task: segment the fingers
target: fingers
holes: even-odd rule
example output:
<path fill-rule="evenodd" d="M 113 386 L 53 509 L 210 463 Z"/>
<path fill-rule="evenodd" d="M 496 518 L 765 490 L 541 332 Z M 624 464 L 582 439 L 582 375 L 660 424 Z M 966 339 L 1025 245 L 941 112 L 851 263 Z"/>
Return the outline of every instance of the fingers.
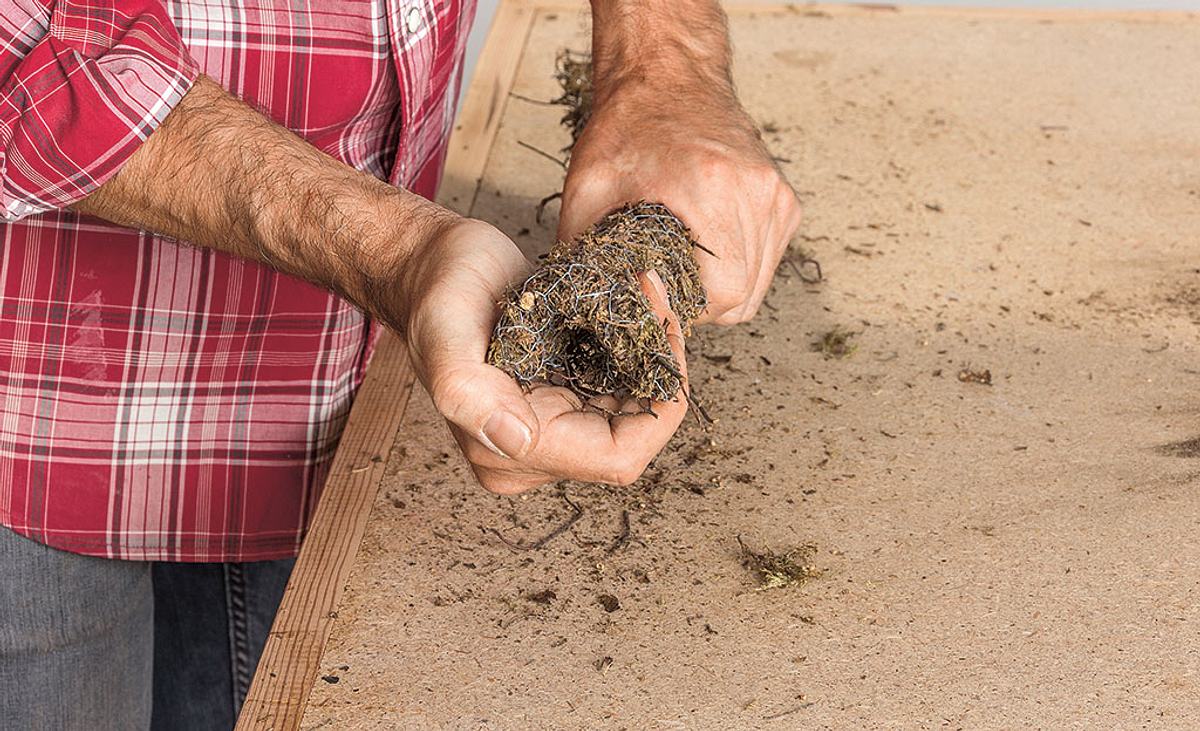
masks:
<path fill-rule="evenodd" d="M 539 471 L 522 469 L 519 462 L 500 458 L 483 446 L 479 441 L 456 426 L 450 425 L 451 431 L 480 485 L 490 492 L 503 495 L 515 495 L 554 481 L 553 477 Z M 490 466 L 497 459 L 500 467 Z"/>
<path fill-rule="evenodd" d="M 702 275 L 709 293 L 710 307 L 698 321 L 727 325 L 742 323 L 753 319 L 767 294 L 780 260 L 801 221 L 801 208 L 795 192 L 780 178 L 758 207 L 762 212 L 746 221 L 738 233 L 720 232 L 725 242 L 710 244 L 724 251 L 730 248 L 744 253 L 742 258 L 724 257 L 720 260 L 701 259 Z"/>
<path fill-rule="evenodd" d="M 687 366 L 686 361 L 684 340 L 680 323 L 674 312 L 670 310 L 667 292 L 664 284 L 657 271 L 651 270 L 640 274 L 639 283 L 650 304 L 655 315 L 662 322 L 666 323 L 666 330 L 667 338 L 680 371 L 683 376 L 684 388 L 686 389 Z M 684 397 L 681 392 L 680 398 Z"/>
<path fill-rule="evenodd" d="M 775 215 L 769 220 L 770 226 L 766 236 L 767 243 L 753 294 L 748 301 L 746 320 L 753 318 L 766 296 L 774 279 L 774 275 L 790 241 L 800 226 L 802 215 L 799 199 L 791 188 L 785 184 L 780 186 L 777 203 L 774 209 Z"/>

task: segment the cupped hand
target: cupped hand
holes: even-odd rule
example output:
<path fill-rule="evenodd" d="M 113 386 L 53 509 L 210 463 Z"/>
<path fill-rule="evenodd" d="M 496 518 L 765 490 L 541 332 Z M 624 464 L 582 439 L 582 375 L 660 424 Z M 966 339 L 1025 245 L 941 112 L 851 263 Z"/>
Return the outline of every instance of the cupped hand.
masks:
<path fill-rule="evenodd" d="M 566 241 L 621 204 L 644 199 L 663 203 L 690 227 L 697 241 L 713 254 L 698 250 L 696 255 L 710 303 L 699 320 L 728 324 L 751 320 L 765 296 L 776 268 L 802 217 L 798 199 L 764 145 L 753 122 L 730 91 L 659 88 L 645 80 L 625 84 L 596 100 L 591 118 L 573 150 L 563 193 L 559 237 Z"/>
<path fill-rule="evenodd" d="M 636 479 L 673 434 L 686 413 L 688 404 L 682 391 L 674 401 L 652 404 L 653 413 L 643 413 L 635 402 L 620 404 L 611 399 L 602 405 L 609 411 L 631 413 L 612 416 L 595 409 L 583 409 L 579 399 L 567 389 L 542 384 L 525 390 L 508 375 L 484 361 L 498 311 L 497 305 L 509 285 L 523 277 L 530 267 L 515 245 L 495 228 L 481 222 L 465 220 L 445 228 L 414 256 L 403 282 L 406 296 L 402 326 L 416 373 L 444 417 L 482 486 L 495 493 L 512 494 L 564 478 L 612 484 L 629 484 Z M 686 380 L 683 340 L 678 321 L 668 309 L 661 280 L 652 272 L 642 275 L 642 287 L 659 317 L 668 323 L 668 339 Z"/>

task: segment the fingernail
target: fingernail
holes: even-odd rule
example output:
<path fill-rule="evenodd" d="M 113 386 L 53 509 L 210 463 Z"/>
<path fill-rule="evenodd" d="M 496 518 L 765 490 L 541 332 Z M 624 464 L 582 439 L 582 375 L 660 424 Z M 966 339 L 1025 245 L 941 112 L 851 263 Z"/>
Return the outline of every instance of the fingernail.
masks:
<path fill-rule="evenodd" d="M 532 439 L 531 431 L 520 419 L 510 412 L 504 411 L 497 411 L 489 418 L 483 428 L 480 436 L 484 444 L 501 456 L 508 458 L 518 458 L 523 456 L 529 449 Z"/>
<path fill-rule="evenodd" d="M 646 271 L 647 278 L 650 282 L 654 290 L 665 299 L 666 295 L 665 285 L 657 271 L 652 269 Z"/>

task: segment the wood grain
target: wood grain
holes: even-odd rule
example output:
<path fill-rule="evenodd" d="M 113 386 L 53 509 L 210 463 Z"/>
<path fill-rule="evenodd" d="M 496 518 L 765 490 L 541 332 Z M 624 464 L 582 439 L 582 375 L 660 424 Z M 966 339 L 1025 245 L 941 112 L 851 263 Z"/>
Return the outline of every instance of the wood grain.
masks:
<path fill-rule="evenodd" d="M 355 402 L 307 536 L 302 547 L 237 725 L 238 731 L 298 729 L 339 604 L 413 386 L 413 376 L 404 344 L 389 331 L 382 339 Z M 528 3 L 509 1 L 498 11 L 449 145 L 444 177 L 437 200 L 463 214 L 470 212 L 535 11 Z"/>
<path fill-rule="evenodd" d="M 535 6 L 519 0 L 505 0 L 497 12 L 478 63 L 476 74 L 469 87 L 450 142 L 446 167 L 438 198 L 439 202 L 465 215 L 470 213 L 489 154 L 503 115 L 504 109 L 528 35 L 536 14 Z"/>

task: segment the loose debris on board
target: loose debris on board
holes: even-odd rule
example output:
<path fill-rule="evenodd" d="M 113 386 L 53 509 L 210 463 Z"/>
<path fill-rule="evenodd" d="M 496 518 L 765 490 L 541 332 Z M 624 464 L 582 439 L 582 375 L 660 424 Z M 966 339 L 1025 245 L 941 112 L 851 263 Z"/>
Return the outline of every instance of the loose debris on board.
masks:
<path fill-rule="evenodd" d="M 803 282 L 807 284 L 817 284 L 823 281 L 823 274 L 820 263 L 812 253 L 801 247 L 789 246 L 781 260 L 781 266 L 785 264 L 789 266 L 795 274 Z"/>
<path fill-rule="evenodd" d="M 989 386 L 992 385 L 992 375 L 989 369 L 976 369 L 969 366 L 965 366 L 958 372 L 957 377 L 960 382 L 967 383 L 972 383 Z"/>
<path fill-rule="evenodd" d="M 822 353 L 828 358 L 835 358 L 840 359 L 852 355 L 858 346 L 850 341 L 858 334 L 836 325 L 835 327 L 821 336 L 813 345 L 813 350 Z"/>
<path fill-rule="evenodd" d="M 821 577 L 822 571 L 810 562 L 817 551 L 815 544 L 805 544 L 790 548 L 780 553 L 767 550 L 757 551 L 749 548 L 740 536 L 736 539 L 741 549 L 743 565 L 753 571 L 759 583 L 757 591 L 801 585 L 811 579 Z"/>
<path fill-rule="evenodd" d="M 494 527 L 488 530 L 510 549 L 516 551 L 531 551 L 540 549 L 557 537 L 570 529 L 584 515 L 584 509 L 576 503 L 571 500 L 564 489 L 559 496 L 572 509 L 572 514 L 555 528 L 541 538 L 529 543 L 516 542 L 507 538 Z"/>
<path fill-rule="evenodd" d="M 571 142 L 562 152 L 569 152 L 574 146 L 590 118 L 592 111 L 592 61 L 590 52 L 578 52 L 562 49 L 557 56 L 555 76 L 562 90 L 562 94 L 550 103 L 567 107 L 561 122 L 571 132 Z"/>

